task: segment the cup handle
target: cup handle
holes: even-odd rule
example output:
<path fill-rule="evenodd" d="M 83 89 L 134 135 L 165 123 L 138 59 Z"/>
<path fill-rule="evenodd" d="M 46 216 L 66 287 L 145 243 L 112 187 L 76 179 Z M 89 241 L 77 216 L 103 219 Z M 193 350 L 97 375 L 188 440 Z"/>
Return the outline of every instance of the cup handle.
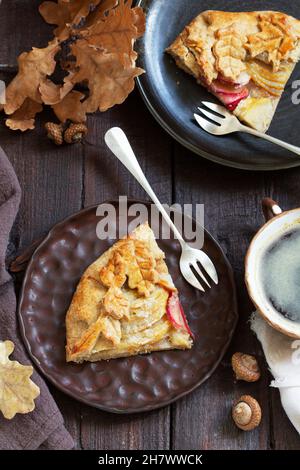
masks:
<path fill-rule="evenodd" d="M 264 198 L 262 201 L 262 208 L 263 212 L 266 222 L 279 215 L 283 212 L 281 208 L 279 206 L 273 199 L 269 198 Z"/>

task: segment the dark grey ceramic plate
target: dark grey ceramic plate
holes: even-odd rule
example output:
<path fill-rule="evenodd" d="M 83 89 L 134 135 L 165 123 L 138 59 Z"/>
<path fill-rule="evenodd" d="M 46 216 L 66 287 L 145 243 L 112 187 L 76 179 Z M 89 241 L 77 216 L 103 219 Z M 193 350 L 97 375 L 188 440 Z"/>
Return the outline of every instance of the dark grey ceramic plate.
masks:
<path fill-rule="evenodd" d="M 197 126 L 192 117 L 202 99 L 216 101 L 213 97 L 197 84 L 193 78 L 177 68 L 171 57 L 164 53 L 165 48 L 170 45 L 184 27 L 188 23 L 199 13 L 208 9 L 233 11 L 274 10 L 279 10 L 300 18 L 300 1 L 272 0 L 139 0 L 135 3 L 145 9 L 147 16 L 147 28 L 144 37 L 138 44 L 139 58 L 139 65 L 145 69 L 147 73 L 138 78 L 138 86 L 145 101 L 150 110 L 163 128 L 182 144 L 197 154 L 224 165 L 243 169 L 256 170 L 275 170 L 293 167 L 300 165 L 300 159 L 289 152 L 255 137 L 239 134 L 220 137 L 211 136 Z M 299 106 L 292 104 L 292 82 L 300 78 L 300 66 L 298 65 L 287 87 L 270 129 L 269 134 L 300 147 L 300 117 Z"/>

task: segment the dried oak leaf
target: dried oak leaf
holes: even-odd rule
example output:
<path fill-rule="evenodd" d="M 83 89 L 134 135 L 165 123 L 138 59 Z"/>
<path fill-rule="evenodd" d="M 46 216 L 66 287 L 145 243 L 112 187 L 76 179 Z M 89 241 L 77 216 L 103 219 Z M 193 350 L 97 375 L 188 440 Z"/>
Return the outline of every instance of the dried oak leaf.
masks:
<path fill-rule="evenodd" d="M 69 80 L 62 85 L 55 84 L 49 79 L 40 84 L 39 90 L 43 103 L 47 105 L 54 105 L 64 99 L 67 94 L 72 90 L 73 86 L 72 82 Z M 72 75 L 70 72 L 69 77 Z"/>
<path fill-rule="evenodd" d="M 132 1 L 119 0 L 117 7 L 107 13 L 104 19 L 97 22 L 84 33 L 82 38 L 77 40 L 71 47 L 71 52 L 76 60 L 76 72 L 69 78 L 73 84 L 87 82 L 89 89 L 89 97 L 81 104 L 87 113 L 92 113 L 98 110 L 105 111 L 114 105 L 123 103 L 134 87 L 134 78 L 145 72 L 140 68 L 136 67 L 135 63 L 137 55 L 133 48 L 134 42 L 143 32 L 145 19 L 142 9 L 138 8 L 131 8 Z"/>
<path fill-rule="evenodd" d="M 111 53 L 125 53 L 130 54 L 135 60 L 137 55 L 133 49 L 134 41 L 144 33 L 145 29 L 145 16 L 142 9 L 140 7 L 132 8 L 132 0 L 119 0 L 118 5 L 107 12 L 107 16 L 95 22 L 82 31 L 81 36 L 91 45 Z"/>
<path fill-rule="evenodd" d="M 39 89 L 41 85 L 47 83 L 47 77 L 53 73 L 56 67 L 55 56 L 60 48 L 57 40 L 54 41 L 50 42 L 47 47 L 42 49 L 34 48 L 29 52 L 25 52 L 21 54 L 18 60 L 19 70 L 17 75 L 8 86 L 6 90 L 6 103 L 4 106 L 5 113 L 9 115 L 14 113 L 18 109 L 19 109 L 27 98 L 38 103 L 43 103 Z"/>
<path fill-rule="evenodd" d="M 119 0 L 102 0 L 98 7 L 93 10 L 86 19 L 84 25 L 80 30 L 80 31 L 94 24 L 98 21 L 101 20 L 105 19 L 105 15 L 106 16 L 108 11 L 117 6 L 119 2 Z"/>
<path fill-rule="evenodd" d="M 88 16 L 91 10 L 97 6 L 102 0 L 58 0 L 58 2 L 48 1 L 43 2 L 39 7 L 39 12 L 47 23 L 57 25 L 57 27 L 54 31 L 54 33 L 60 40 L 64 40 L 68 38 L 70 34 L 70 30 L 80 24 L 80 22 Z"/>
<path fill-rule="evenodd" d="M 85 108 L 82 102 L 83 98 L 85 98 L 85 95 L 77 91 L 72 90 L 69 94 L 67 94 L 63 100 L 52 106 L 54 112 L 60 121 L 60 122 L 64 123 L 69 120 L 75 123 L 82 123 L 86 121 L 86 115 Z"/>
<path fill-rule="evenodd" d="M 83 40 L 79 40 L 72 48 L 73 52 L 76 56 L 76 63 L 80 70 L 75 73 L 73 80 L 79 83 L 84 81 L 88 81 L 89 92 L 89 96 L 82 105 L 87 113 L 93 113 L 98 110 L 105 111 L 115 105 L 123 103 L 127 97 L 132 91 L 135 85 L 134 78 L 143 73 L 143 70 L 135 66 L 135 62 L 126 54 L 107 53 L 105 52 L 99 53 L 98 49 L 88 44 Z"/>
<path fill-rule="evenodd" d="M 40 393 L 40 389 L 30 378 L 33 372 L 32 366 L 25 366 L 16 361 L 12 361 L 8 358 L 14 349 L 14 344 L 10 341 L 0 342 L 0 409 L 6 419 L 12 419 L 18 412 L 23 414 L 31 412 L 35 407 L 34 399 L 38 397 Z"/>
<path fill-rule="evenodd" d="M 36 114 L 42 111 L 43 107 L 41 104 L 34 101 L 29 98 L 27 98 L 19 109 L 14 112 L 6 121 L 6 126 L 13 130 L 19 130 L 23 132 L 30 129 L 34 129 L 35 125 L 35 118 Z"/>

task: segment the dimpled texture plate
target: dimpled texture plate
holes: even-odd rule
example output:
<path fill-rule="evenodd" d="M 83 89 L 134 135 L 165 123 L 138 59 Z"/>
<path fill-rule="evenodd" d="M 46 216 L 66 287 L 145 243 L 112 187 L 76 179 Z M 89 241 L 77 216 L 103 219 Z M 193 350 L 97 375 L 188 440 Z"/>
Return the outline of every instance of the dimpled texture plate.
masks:
<path fill-rule="evenodd" d="M 137 82 L 142 95 L 148 107 L 163 128 L 182 144 L 197 154 L 219 163 L 236 168 L 255 170 L 276 170 L 300 165 L 300 158 L 284 149 L 252 136 L 240 133 L 219 137 L 210 135 L 199 127 L 193 117 L 202 100 L 219 102 L 197 83 L 195 79 L 178 68 L 171 56 L 164 52 L 188 23 L 201 12 L 210 9 L 228 11 L 279 10 L 300 19 L 300 2 L 287 0 L 215 0 L 140 0 L 136 3 L 144 8 L 147 14 L 147 26 L 145 36 L 138 42 L 139 64 L 147 73 L 139 77 Z M 299 105 L 292 104 L 292 95 L 295 91 L 292 87 L 293 82 L 300 79 L 300 64 L 295 70 L 287 86 L 270 128 L 268 134 L 300 147 L 300 120 Z M 299 100 L 299 91 L 296 96 Z"/>
<path fill-rule="evenodd" d="M 184 281 L 179 270 L 180 246 L 176 240 L 158 240 L 159 245 L 165 251 L 167 263 L 176 285 L 191 328 L 195 335 L 195 343 L 192 350 L 160 352 L 132 357 L 92 363 L 74 364 L 65 362 L 65 316 L 77 285 L 85 269 L 98 257 L 113 244 L 112 240 L 99 240 L 96 235 L 96 226 L 101 218 L 96 215 L 96 206 L 82 211 L 55 226 L 34 254 L 26 272 L 18 311 L 22 335 L 31 358 L 44 375 L 61 390 L 74 398 L 87 404 L 110 412 L 127 413 L 151 410 L 168 404 L 191 391 L 209 377 L 221 360 L 230 341 L 237 321 L 237 314 L 235 290 L 231 268 L 220 247 L 209 234 L 205 232 L 205 250 L 215 263 L 221 283 L 204 294 L 194 289 Z M 115 206 L 118 215 L 118 204 L 114 202 Z"/>

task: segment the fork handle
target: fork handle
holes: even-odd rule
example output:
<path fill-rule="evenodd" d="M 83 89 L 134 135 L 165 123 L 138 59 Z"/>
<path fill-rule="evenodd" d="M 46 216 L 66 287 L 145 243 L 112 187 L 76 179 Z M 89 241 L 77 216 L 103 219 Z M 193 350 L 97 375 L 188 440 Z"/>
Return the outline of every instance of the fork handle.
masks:
<path fill-rule="evenodd" d="M 247 133 L 264 139 L 275 144 L 284 148 L 298 155 L 300 155 L 300 148 L 296 146 L 287 143 L 279 139 L 273 137 L 267 134 L 265 134 L 249 127 L 242 125 L 241 124 L 241 129 L 242 131 Z"/>
<path fill-rule="evenodd" d="M 136 179 L 152 200 L 162 215 L 167 224 L 172 230 L 182 247 L 185 243 L 180 233 L 174 224 L 163 206 L 152 189 L 143 172 L 140 166 L 129 142 L 125 134 L 122 129 L 116 127 L 109 130 L 105 135 L 105 142 L 112 152 L 123 164 Z"/>

